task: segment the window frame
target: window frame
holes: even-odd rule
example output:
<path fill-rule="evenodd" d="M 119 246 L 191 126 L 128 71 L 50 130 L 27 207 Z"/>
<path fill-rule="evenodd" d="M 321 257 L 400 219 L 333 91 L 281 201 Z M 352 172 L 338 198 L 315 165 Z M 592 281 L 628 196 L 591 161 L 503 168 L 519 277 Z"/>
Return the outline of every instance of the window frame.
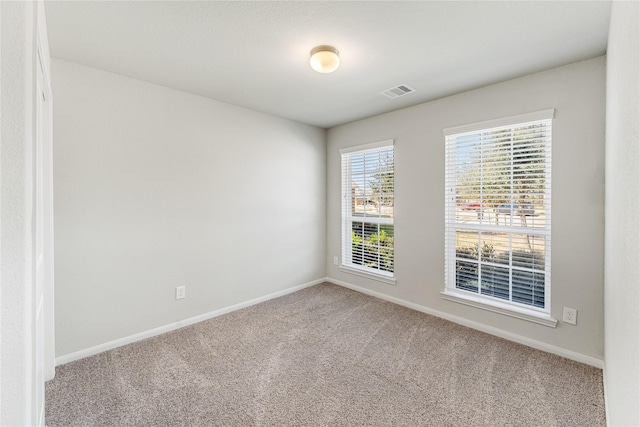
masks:
<path fill-rule="evenodd" d="M 394 272 L 359 265 L 352 262 L 352 229 L 354 222 L 367 223 L 390 226 L 394 227 L 394 237 L 395 235 L 395 221 L 393 213 L 390 218 L 376 217 L 365 217 L 364 221 L 362 217 L 353 216 L 351 210 L 353 201 L 351 189 L 352 171 L 351 155 L 379 151 L 391 148 L 393 153 L 394 177 L 394 207 L 395 209 L 395 148 L 393 139 L 389 139 L 340 149 L 341 159 L 341 220 L 342 226 L 341 233 L 341 248 L 340 271 L 375 280 L 392 285 L 396 285 L 395 270 L 395 237 L 393 254 L 394 266 Z M 346 165 L 346 158 L 350 160 Z"/>
<path fill-rule="evenodd" d="M 557 325 L 557 320 L 551 318 L 551 181 L 552 141 L 554 108 L 530 113 L 444 129 L 446 158 L 445 163 L 445 286 L 441 294 L 443 299 L 464 304 L 553 327 Z M 456 219 L 457 194 L 456 187 L 457 178 L 455 152 L 458 142 L 454 139 L 473 133 L 483 134 L 501 129 L 516 128 L 537 123 L 544 123 L 550 127 L 545 133 L 546 141 L 544 147 L 544 172 L 545 186 L 543 195 L 544 199 L 545 225 L 539 228 L 514 225 L 512 214 L 510 225 L 492 225 L 479 219 L 478 224 L 464 223 Z M 482 233 L 491 232 L 506 233 L 510 243 L 515 235 L 528 235 L 543 236 L 545 240 L 544 257 L 544 308 L 513 301 L 511 273 L 516 270 L 512 261 L 513 246 L 509 246 L 509 262 L 506 266 L 509 271 L 509 299 L 507 300 L 482 293 L 481 287 L 475 292 L 458 288 L 456 278 L 457 257 L 456 242 L 458 230 L 478 233 L 479 243 Z M 482 272 L 483 260 L 479 257 L 477 264 Z"/>

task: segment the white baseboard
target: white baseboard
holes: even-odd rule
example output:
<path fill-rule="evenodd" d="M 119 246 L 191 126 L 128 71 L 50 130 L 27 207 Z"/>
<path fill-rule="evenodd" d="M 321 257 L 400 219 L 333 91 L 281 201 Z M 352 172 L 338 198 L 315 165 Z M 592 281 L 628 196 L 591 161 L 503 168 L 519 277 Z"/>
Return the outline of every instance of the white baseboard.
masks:
<path fill-rule="evenodd" d="M 55 361 L 56 366 L 62 365 L 126 345 L 197 323 L 272 299 L 289 294 L 314 285 L 325 282 L 325 277 L 306 283 L 250 300 L 216 310 L 211 312 L 196 316 L 176 322 L 115 340 L 72 353 L 57 357 Z"/>
<path fill-rule="evenodd" d="M 542 342 L 494 327 L 489 326 L 457 316 L 430 308 L 368 289 L 335 279 L 327 277 L 325 281 L 341 286 L 369 295 L 440 318 L 505 339 L 572 360 L 598 368 L 603 369 L 604 365 L 603 360 Z"/>

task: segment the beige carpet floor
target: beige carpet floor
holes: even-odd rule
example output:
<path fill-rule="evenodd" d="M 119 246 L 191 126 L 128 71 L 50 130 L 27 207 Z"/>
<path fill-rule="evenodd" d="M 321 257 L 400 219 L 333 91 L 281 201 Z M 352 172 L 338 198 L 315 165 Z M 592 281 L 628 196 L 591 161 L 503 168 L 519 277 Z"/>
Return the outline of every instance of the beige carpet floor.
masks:
<path fill-rule="evenodd" d="M 68 426 L 596 426 L 605 425 L 602 374 L 600 370 L 460 326 L 456 324 L 330 284 L 322 284 L 192 326 L 58 367 L 55 378 L 46 386 L 46 422 L 49 427 Z"/>

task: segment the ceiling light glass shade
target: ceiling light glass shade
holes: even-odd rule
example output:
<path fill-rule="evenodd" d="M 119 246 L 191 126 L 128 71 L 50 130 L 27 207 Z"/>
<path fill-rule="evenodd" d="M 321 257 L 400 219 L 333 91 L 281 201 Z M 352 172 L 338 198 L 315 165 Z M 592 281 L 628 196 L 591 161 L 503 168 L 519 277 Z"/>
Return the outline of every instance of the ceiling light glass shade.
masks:
<path fill-rule="evenodd" d="M 340 60 L 337 49 L 331 46 L 322 45 L 324 46 L 318 46 L 312 49 L 310 53 L 310 66 L 316 71 L 322 73 L 330 73 L 336 70 L 340 64 Z"/>

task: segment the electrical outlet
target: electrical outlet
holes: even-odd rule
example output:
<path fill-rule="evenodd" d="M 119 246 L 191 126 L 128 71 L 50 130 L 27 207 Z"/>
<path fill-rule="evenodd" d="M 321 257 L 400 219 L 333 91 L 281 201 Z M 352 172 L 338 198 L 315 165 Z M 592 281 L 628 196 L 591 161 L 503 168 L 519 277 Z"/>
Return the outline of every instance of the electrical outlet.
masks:
<path fill-rule="evenodd" d="M 186 297 L 186 286 L 179 286 L 177 287 L 176 288 L 176 297 L 175 295 L 176 300 L 178 299 L 182 299 Z"/>
<path fill-rule="evenodd" d="M 339 260 L 337 256 L 334 256 L 333 263 L 333 264 L 337 266 L 338 264 L 339 266 Z"/>
<path fill-rule="evenodd" d="M 575 325 L 577 324 L 577 310 L 575 309 L 564 307 L 563 314 L 563 322 L 564 322 Z"/>

